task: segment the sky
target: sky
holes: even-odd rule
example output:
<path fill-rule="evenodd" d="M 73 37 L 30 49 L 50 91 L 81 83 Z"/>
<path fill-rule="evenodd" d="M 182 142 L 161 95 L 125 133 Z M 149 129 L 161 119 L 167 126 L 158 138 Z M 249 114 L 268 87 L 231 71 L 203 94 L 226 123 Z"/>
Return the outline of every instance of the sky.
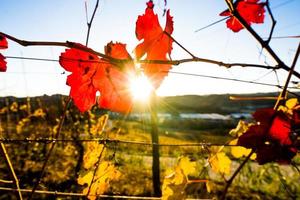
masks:
<path fill-rule="evenodd" d="M 213 59 L 225 62 L 239 62 L 275 65 L 274 62 L 267 52 L 263 51 L 254 38 L 245 30 L 235 33 L 228 29 L 224 21 L 198 32 L 194 31 L 220 19 L 219 13 L 226 9 L 226 4 L 224 0 L 168 0 L 166 8 L 170 10 L 174 20 L 174 31 L 172 36 L 186 48 L 198 57 Z M 91 15 L 96 0 L 45 0 L 41 1 L 31 0 L 22 1 L 16 0 L 1 0 L 0 11 L 0 31 L 14 36 L 20 39 L 42 41 L 69 41 L 85 43 L 87 28 L 86 21 L 85 2 L 87 2 L 88 19 Z M 70 89 L 65 83 L 67 75 L 58 62 L 47 62 L 6 58 L 8 71 L 0 74 L 0 96 L 33 96 L 59 94 L 68 94 Z M 88 46 L 97 51 L 104 52 L 104 46 L 111 41 L 126 43 L 128 51 L 133 55 L 134 48 L 139 43 L 135 35 L 135 25 L 138 15 L 142 15 L 146 7 L 146 0 L 100 0 L 99 8 L 94 19 Z M 263 86 L 244 83 L 170 73 L 156 93 L 161 96 L 169 96 L 191 94 L 201 95 L 206 94 L 245 93 L 279 91 L 276 87 Z M 283 84 L 288 74 L 284 71 L 279 70 L 277 74 L 264 69 L 235 67 L 230 69 L 205 63 L 194 62 L 173 66 L 172 71 L 187 73 L 238 79 L 276 84 Z M 270 4 L 277 23 L 273 35 L 278 36 L 300 35 L 300 0 L 270 0 Z M 57 59 L 64 48 L 58 47 L 23 47 L 9 40 L 9 49 L 0 52 L 5 56 L 30 57 Z M 270 44 L 277 54 L 287 65 L 291 65 L 300 38 L 296 39 L 273 39 Z M 268 13 L 265 18 L 265 23 L 251 26 L 263 37 L 267 37 L 270 30 L 271 22 Z M 164 0 L 154 0 L 155 6 L 154 10 L 158 15 L 161 24 L 164 28 L 165 19 L 163 15 L 164 5 Z M 190 56 L 177 45 L 173 43 L 172 59 L 190 58 Z M 295 69 L 300 71 L 299 61 Z M 294 82 L 299 80 L 293 77 Z"/>

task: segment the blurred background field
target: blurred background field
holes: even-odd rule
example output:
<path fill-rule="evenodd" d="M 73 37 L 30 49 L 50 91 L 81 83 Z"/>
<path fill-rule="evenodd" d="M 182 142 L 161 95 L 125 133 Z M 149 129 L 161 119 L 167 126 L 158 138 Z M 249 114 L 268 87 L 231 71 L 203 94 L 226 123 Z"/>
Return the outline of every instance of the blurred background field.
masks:
<path fill-rule="evenodd" d="M 40 171 L 53 136 L 57 130 L 57 122 L 61 114 L 65 96 L 56 95 L 31 98 L 22 98 L 4 97 L 0 99 L 1 139 L 5 144 L 20 182 L 21 188 L 31 188 L 35 180 Z M 252 111 L 261 106 L 267 106 L 273 102 L 255 102 L 251 101 L 237 102 L 228 101 L 228 95 L 214 95 L 210 96 L 193 96 L 169 97 L 160 100 L 159 107 L 159 144 L 179 144 L 202 143 L 225 144 L 232 139 L 228 132 L 235 127 L 240 118 L 250 120 Z M 110 182 L 105 194 L 137 196 L 149 196 L 153 195 L 152 186 L 152 163 L 151 130 L 149 114 L 141 112 L 140 108 L 135 108 L 135 112 L 127 116 L 114 113 L 109 113 L 109 118 L 105 127 L 101 132 L 101 136 L 96 139 L 117 141 L 105 143 L 106 149 L 105 157 L 114 164 L 121 174 L 117 180 Z M 109 112 L 96 107 L 89 112 L 82 114 L 72 105 L 68 111 L 62 131 L 39 188 L 51 191 L 70 192 L 80 192 L 85 187 L 78 184 L 77 179 L 79 175 L 83 171 L 84 153 L 89 143 L 97 143 L 97 141 L 88 141 L 95 138 L 93 132 L 98 119 Z M 296 199 L 300 197 L 299 172 L 295 167 L 288 165 L 269 164 L 260 166 L 251 160 L 243 169 L 234 181 L 228 193 L 228 199 Z M 196 172 L 189 177 L 192 181 L 184 188 L 189 198 L 210 198 L 221 195 L 224 185 L 224 181 L 222 176 L 212 171 L 207 161 L 210 152 L 205 145 L 189 146 L 167 146 L 160 146 L 160 161 L 161 183 L 169 170 L 175 167 L 179 158 L 185 156 L 196 162 Z M 226 153 L 232 160 L 230 173 L 234 172 L 241 160 L 235 159 L 231 154 L 231 147 L 224 147 Z M 8 170 L 2 157 L 0 157 L 0 179 L 9 180 Z M 0 199 L 14 198 L 13 194 L 6 191 L 0 191 Z M 35 195 L 35 199 L 47 199 L 51 196 L 43 194 Z M 293 161 L 299 167 L 300 160 L 299 154 Z M 11 185 L 4 183 L 0 183 L 0 187 L 8 187 Z M 189 108 L 179 103 L 188 101 Z M 239 105 L 247 109 L 238 111 Z M 206 107 L 205 113 L 197 112 Z"/>

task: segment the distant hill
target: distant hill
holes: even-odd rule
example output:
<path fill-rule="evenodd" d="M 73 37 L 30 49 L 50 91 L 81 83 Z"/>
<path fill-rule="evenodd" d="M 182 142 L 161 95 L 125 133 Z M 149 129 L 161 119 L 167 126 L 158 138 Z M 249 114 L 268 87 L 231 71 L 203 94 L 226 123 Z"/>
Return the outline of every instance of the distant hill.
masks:
<path fill-rule="evenodd" d="M 232 94 L 210 95 L 205 95 L 201 96 L 195 95 L 189 95 L 169 97 L 164 97 L 159 99 L 159 110 L 167 112 L 186 112 L 209 113 L 217 113 L 224 114 L 246 112 L 252 112 L 258 108 L 266 107 L 270 107 L 274 106 L 275 100 L 230 100 L 230 96 L 249 97 L 264 97 L 266 96 L 271 97 L 275 97 L 279 94 L 275 93 L 258 93 L 254 94 Z"/>
<path fill-rule="evenodd" d="M 265 107 L 272 107 L 276 100 L 230 100 L 229 96 L 250 97 L 260 97 L 265 96 L 272 97 L 276 97 L 279 93 L 256 93 L 254 94 L 231 94 L 209 95 L 186 95 L 182 96 L 160 97 L 158 99 L 158 112 L 179 113 L 186 112 L 209 113 L 217 113 L 224 114 L 246 112 L 252 112 L 258 108 Z M 62 99 L 63 95 L 53 95 L 51 96 L 45 95 L 43 96 L 35 97 L 31 97 L 30 101 L 33 107 L 56 107 L 56 110 L 60 111 L 62 108 Z M 26 98 L 6 97 L 0 97 L 0 106 L 3 107 L 12 103 L 12 102 L 17 101 L 19 104 L 26 103 Z M 139 106 L 136 106 L 134 111 L 137 111 Z"/>

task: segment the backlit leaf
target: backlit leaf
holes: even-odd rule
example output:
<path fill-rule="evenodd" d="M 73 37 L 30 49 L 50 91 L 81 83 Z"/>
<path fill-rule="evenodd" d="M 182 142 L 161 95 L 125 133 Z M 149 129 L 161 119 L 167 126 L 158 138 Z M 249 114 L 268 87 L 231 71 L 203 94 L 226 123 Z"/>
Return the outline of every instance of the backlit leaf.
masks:
<path fill-rule="evenodd" d="M 167 174 L 164 179 L 162 189 L 162 199 L 165 200 L 172 200 L 185 199 L 186 195 L 185 190 L 186 185 L 188 182 L 188 175 L 189 175 L 195 172 L 196 162 L 194 161 L 190 161 L 190 159 L 186 157 L 180 157 L 177 164 L 174 168 L 174 170 L 167 170 Z"/>
<path fill-rule="evenodd" d="M 265 4 L 264 2 L 260 3 L 259 0 L 237 0 L 234 4 L 235 7 L 238 12 L 242 18 L 246 21 L 248 25 L 252 25 L 250 24 L 255 23 L 259 24 L 264 22 L 265 10 L 264 8 Z M 220 12 L 220 16 L 230 16 L 230 18 L 226 21 L 227 27 L 233 31 L 234 32 L 238 32 L 244 28 L 240 22 L 233 16 L 231 14 L 229 10 L 226 10 L 221 13 Z"/>
<path fill-rule="evenodd" d="M 173 40 L 169 36 L 164 33 L 165 30 L 168 34 L 172 34 L 173 30 L 173 18 L 170 14 L 170 10 L 167 10 L 166 17 L 166 25 L 164 31 L 162 28 L 159 23 L 157 15 L 153 13 L 154 4 L 151 0 L 147 3 L 147 7 L 144 15 L 139 16 L 136 23 L 136 36 L 138 40 L 144 40 L 136 46 L 135 51 L 136 58 L 139 59 L 146 54 L 146 59 L 151 60 L 167 60 L 167 54 L 170 55 L 171 53 Z M 167 64 L 164 65 L 160 64 L 152 64 L 142 64 L 141 66 L 144 70 L 145 73 L 151 81 L 154 87 L 154 88 L 158 88 L 162 82 L 165 76 L 167 76 L 168 72 L 171 68 L 171 65 Z"/>
<path fill-rule="evenodd" d="M 184 157 L 180 158 L 179 162 L 179 166 L 182 170 L 185 176 L 189 176 L 187 175 L 194 173 L 196 170 L 196 163 L 195 161 L 191 161 L 188 157 Z"/>
<path fill-rule="evenodd" d="M 125 65 L 118 65 L 118 66 L 111 64 L 108 60 L 100 59 L 95 55 L 74 48 L 70 48 L 60 55 L 60 63 L 63 68 L 71 73 L 67 79 L 67 85 L 71 86 L 70 94 L 75 104 L 81 112 L 89 110 L 96 102 L 96 92 L 100 91 L 100 97 L 98 103 L 99 107 L 111 110 L 117 112 L 121 112 L 126 113 L 130 111 L 132 103 L 132 99 L 129 88 L 129 82 L 130 74 L 135 74 L 135 69 L 132 62 Z M 105 48 L 105 54 L 114 58 L 132 60 L 126 49 L 125 44 L 109 42 Z M 76 44 L 78 47 L 89 49 L 81 44 Z"/>
<path fill-rule="evenodd" d="M 225 174 L 229 174 L 230 173 L 230 169 L 231 161 L 226 155 L 224 152 L 218 152 L 210 157 L 209 160 L 208 160 L 211 166 L 213 171 L 217 173 Z"/>
<path fill-rule="evenodd" d="M 249 126 L 253 125 L 254 124 L 249 124 L 242 120 L 241 119 L 238 123 L 237 127 L 234 129 L 230 130 L 229 134 L 235 137 L 241 136 L 244 133 L 248 130 Z"/>
<path fill-rule="evenodd" d="M 7 61 L 6 63 L 5 58 L 0 52 L 0 72 L 6 72 L 7 68 Z"/>
<path fill-rule="evenodd" d="M 7 40 L 4 36 L 0 36 L 0 49 L 7 49 L 8 48 L 8 44 Z"/>
<path fill-rule="evenodd" d="M 104 162 L 101 162 L 99 167 L 95 174 L 94 179 L 94 181 L 93 179 L 94 171 L 92 170 L 85 174 L 86 175 L 80 176 L 77 180 L 78 184 L 82 185 L 86 185 L 85 189 L 83 190 L 83 194 L 87 195 L 88 199 L 93 200 L 97 199 L 97 195 L 100 195 L 107 191 L 110 181 L 115 180 L 116 180 L 121 176 L 120 172 L 116 169 L 112 163 L 106 161 L 102 161 Z M 94 183 L 92 183 L 92 179 Z"/>

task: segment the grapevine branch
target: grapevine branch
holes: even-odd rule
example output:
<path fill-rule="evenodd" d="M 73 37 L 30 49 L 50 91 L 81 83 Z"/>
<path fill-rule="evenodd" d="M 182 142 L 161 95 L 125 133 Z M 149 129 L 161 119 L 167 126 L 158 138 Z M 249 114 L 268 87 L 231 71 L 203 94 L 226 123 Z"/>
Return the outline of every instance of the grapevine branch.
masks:
<path fill-rule="evenodd" d="M 270 41 L 271 41 L 274 29 L 277 22 L 276 21 L 273 15 L 272 11 L 270 7 L 269 0 L 266 1 L 266 6 L 272 22 L 271 30 L 268 38 L 266 41 L 266 42 L 268 45 Z"/>
<path fill-rule="evenodd" d="M 239 13 L 232 1 L 233 0 L 225 0 L 227 4 L 232 16 L 240 22 L 247 31 L 251 34 L 272 57 L 277 63 L 279 67 L 289 72 L 285 85 L 282 92 L 281 93 L 278 98 L 278 100 L 274 108 L 275 109 L 277 109 L 279 105 L 280 100 L 282 99 L 283 95 L 286 95 L 287 88 L 294 70 L 298 56 L 300 49 L 300 44 L 297 52 L 292 66 L 290 67 L 286 66 L 277 55 L 269 45 L 270 40 L 272 36 L 273 32 L 276 22 L 272 14 L 271 9 L 270 9 L 268 0 L 267 1 L 266 5 L 272 20 L 272 25 L 270 33 L 270 35 L 267 41 L 264 41 L 251 27 L 244 19 Z M 251 151 L 251 152 L 243 162 L 234 173 L 231 178 L 227 181 L 226 180 L 226 185 L 223 191 L 223 193 L 221 199 L 225 199 L 228 190 L 230 186 L 234 179 L 246 163 L 247 163 L 251 156 L 254 152 L 254 150 Z"/>
<path fill-rule="evenodd" d="M 38 187 L 41 180 L 43 176 L 47 165 L 53 150 L 55 146 L 56 142 L 54 142 L 56 141 L 52 142 L 49 150 L 47 154 L 44 162 L 40 173 L 36 181 L 36 182 L 33 187 L 30 195 L 28 199 L 32 199 L 34 193 L 37 188 Z M 65 119 L 68 107 L 71 101 L 71 99 L 72 98 L 68 97 L 67 101 L 66 101 L 62 116 L 61 116 L 58 127 L 57 132 L 54 138 L 54 139 L 58 139 L 60 135 L 64 121 L 64 119 Z"/>
<path fill-rule="evenodd" d="M 72 48 L 96 55 L 116 65 L 124 64 L 132 62 L 132 60 L 130 59 L 117 59 L 94 50 L 86 47 L 77 43 L 68 41 L 64 42 L 60 42 L 38 41 L 33 41 L 21 40 L 17 38 L 2 32 L 0 32 L 0 34 L 8 39 L 26 47 L 29 46 L 55 46 Z M 143 64 L 147 63 L 154 64 L 164 64 L 179 65 L 184 63 L 193 62 L 200 62 L 212 64 L 225 67 L 227 68 L 239 66 L 242 67 L 251 67 L 269 69 L 280 69 L 281 67 L 280 65 L 274 66 L 254 64 L 242 63 L 226 63 L 221 61 L 213 60 L 214 59 L 200 58 L 195 56 L 191 58 L 182 59 L 178 60 L 137 60 L 134 62 Z M 300 78 L 300 73 L 299 73 L 295 71 L 293 73 L 296 77 Z M 288 66 L 287 68 L 282 68 L 286 70 L 287 70 Z"/>
<path fill-rule="evenodd" d="M 274 109 L 275 109 L 276 111 L 279 106 L 282 98 L 284 98 L 285 99 L 287 95 L 287 89 L 290 82 L 291 77 L 296 65 L 300 52 L 300 43 L 299 43 L 296 54 L 295 55 L 291 68 L 282 91 L 279 96 Z"/>
<path fill-rule="evenodd" d="M 230 179 L 226 181 L 226 184 L 224 189 L 223 192 L 221 199 L 222 200 L 224 200 L 226 196 L 228 190 L 234 179 L 238 174 L 240 171 L 249 160 L 253 153 L 254 153 L 253 149 L 250 153 L 245 159 L 239 166 L 233 174 Z"/>
<path fill-rule="evenodd" d="M 243 26 L 259 43 L 271 56 L 277 63 L 277 68 L 279 68 L 283 69 L 288 72 L 290 71 L 290 67 L 287 66 L 277 55 L 269 45 L 269 41 L 264 41 L 244 19 L 239 13 L 233 4 L 231 0 L 225 0 L 231 13 Z M 299 78 L 300 78 L 298 73 L 294 71 L 293 74 Z M 271 31 L 270 35 L 271 35 L 273 31 Z M 273 15 L 271 14 L 270 14 L 271 16 Z"/>
<path fill-rule="evenodd" d="M 99 1 L 100 0 L 97 0 L 94 9 L 92 16 L 89 22 L 87 22 L 87 27 L 88 27 L 87 31 L 86 42 L 86 46 L 88 46 L 90 31 L 90 30 L 92 26 L 93 21 L 98 7 Z M 86 11 L 87 13 L 87 8 Z"/>
<path fill-rule="evenodd" d="M 266 83 L 254 81 L 250 81 L 233 78 L 230 78 L 215 76 L 201 74 L 189 73 L 184 72 L 168 71 L 161 71 L 161 72 L 173 74 L 184 75 L 191 76 L 195 76 L 199 77 L 217 79 L 231 81 L 247 83 L 261 85 L 268 86 L 272 87 L 283 88 L 283 86 L 276 84 Z M 6 58 L 11 59 L 31 60 L 41 61 L 54 62 L 59 62 L 59 60 L 55 59 L 42 58 L 30 57 L 9 56 L 6 56 Z M 92 62 L 103 62 L 101 61 L 81 60 L 76 59 L 62 58 L 69 61 Z M 297 87 L 287 87 L 290 89 L 300 89 Z M 231 63 L 235 66 L 241 66 L 237 63 Z M 5 72 L 8 73 L 18 73 L 16 72 Z M 255 66 L 257 65 L 253 65 L 253 67 Z M 249 64 L 246 65 L 249 66 Z M 272 68 L 271 65 L 270 68 Z M 289 93 L 291 93 L 290 90 Z M 37 73 L 39 72 L 34 72 Z"/>

